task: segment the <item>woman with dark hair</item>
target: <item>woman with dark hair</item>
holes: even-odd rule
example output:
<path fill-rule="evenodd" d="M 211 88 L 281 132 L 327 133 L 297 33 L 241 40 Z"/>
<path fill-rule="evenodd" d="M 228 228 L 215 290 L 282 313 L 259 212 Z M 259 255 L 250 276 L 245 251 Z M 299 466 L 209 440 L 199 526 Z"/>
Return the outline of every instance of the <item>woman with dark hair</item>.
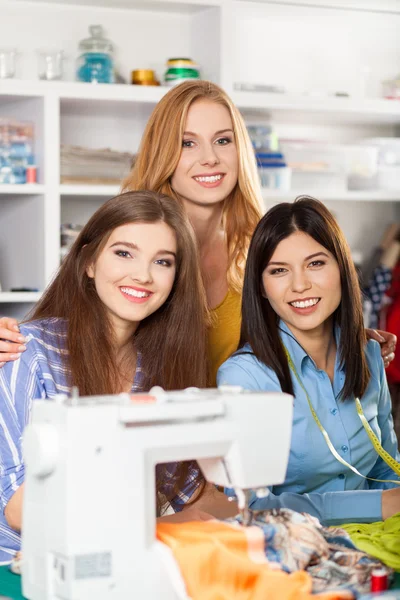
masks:
<path fill-rule="evenodd" d="M 19 548 L 24 474 L 21 438 L 35 399 L 52 398 L 58 393 L 70 393 L 72 386 L 76 386 L 82 396 L 147 390 L 157 384 L 167 389 L 180 389 L 190 386 L 205 387 L 207 379 L 206 350 L 207 309 L 205 295 L 198 267 L 197 247 L 192 229 L 183 210 L 176 201 L 164 195 L 151 192 L 128 192 L 106 202 L 92 217 L 83 229 L 64 261 L 57 275 L 35 308 L 29 321 L 20 327 L 28 340 L 27 349 L 18 360 L 7 364 L 0 372 L 0 496 L 2 504 L 0 519 L 0 562 L 9 562 Z M 203 483 L 195 463 L 184 463 L 157 467 L 157 491 L 176 508 Z M 113 475 L 105 473 L 105 490 Z"/>
<path fill-rule="evenodd" d="M 249 249 L 244 282 L 240 349 L 220 367 L 218 374 L 218 383 L 236 385 L 255 391 L 283 391 L 294 395 L 294 415 L 291 454 L 285 483 L 273 488 L 265 500 L 254 499 L 252 509 L 285 507 L 315 515 L 325 524 L 379 521 L 400 511 L 400 472 L 398 446 L 391 415 L 391 402 L 379 346 L 376 342 L 366 339 L 363 323 L 361 293 L 356 272 L 346 240 L 333 216 L 320 201 L 307 197 L 301 197 L 293 203 L 282 203 L 270 209 L 257 226 Z"/>

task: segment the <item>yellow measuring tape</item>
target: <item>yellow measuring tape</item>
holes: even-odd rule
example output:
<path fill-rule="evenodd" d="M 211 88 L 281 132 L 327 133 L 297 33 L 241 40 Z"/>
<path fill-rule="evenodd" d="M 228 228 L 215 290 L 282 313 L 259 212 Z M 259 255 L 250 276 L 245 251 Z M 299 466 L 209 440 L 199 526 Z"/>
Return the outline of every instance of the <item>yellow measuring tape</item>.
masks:
<path fill-rule="evenodd" d="M 311 413 L 327 444 L 329 449 L 335 458 L 341 463 L 350 469 L 360 477 L 374 481 L 386 483 L 394 483 L 400 486 L 400 481 L 394 480 L 386 480 L 376 479 L 363 475 L 354 467 L 342 458 L 338 453 L 332 443 L 327 432 L 322 425 L 313 406 L 310 398 L 298 374 L 292 359 L 285 345 L 284 348 L 286 354 L 289 366 L 293 372 L 298 382 L 306 396 Z M 376 435 L 370 426 L 363 412 L 360 400 L 355 398 L 357 413 L 362 423 L 375 450 L 386 464 L 400 477 L 400 465 L 381 445 Z"/>

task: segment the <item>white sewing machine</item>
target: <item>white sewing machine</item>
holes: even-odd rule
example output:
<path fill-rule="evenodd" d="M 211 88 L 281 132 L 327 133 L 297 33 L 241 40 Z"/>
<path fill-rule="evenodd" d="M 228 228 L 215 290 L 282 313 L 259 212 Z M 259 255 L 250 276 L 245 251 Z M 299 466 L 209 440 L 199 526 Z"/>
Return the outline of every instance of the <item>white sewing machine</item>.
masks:
<path fill-rule="evenodd" d="M 155 535 L 156 520 L 155 465 L 159 463 L 197 459 L 207 480 L 219 485 L 236 488 L 238 497 L 243 499 L 242 490 L 255 489 L 284 482 L 290 447 L 292 420 L 292 396 L 281 393 L 250 393 L 234 387 L 224 387 L 217 390 L 190 390 L 168 393 L 155 387 L 149 394 L 110 396 L 67 399 L 61 396 L 52 401 L 34 401 L 32 419 L 24 434 L 24 453 L 26 465 L 22 537 L 22 584 L 24 596 L 29 600 L 127 600 L 134 597 L 143 600 L 176 600 L 179 596 L 166 570 L 160 546 Z"/>

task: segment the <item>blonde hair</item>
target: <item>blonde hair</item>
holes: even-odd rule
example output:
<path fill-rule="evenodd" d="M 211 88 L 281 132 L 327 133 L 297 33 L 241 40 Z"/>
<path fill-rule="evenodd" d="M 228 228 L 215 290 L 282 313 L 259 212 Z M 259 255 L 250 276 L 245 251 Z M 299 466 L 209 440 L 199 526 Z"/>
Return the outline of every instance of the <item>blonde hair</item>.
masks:
<path fill-rule="evenodd" d="M 177 167 L 181 153 L 183 135 L 189 107 L 198 100 L 206 100 L 225 106 L 229 111 L 232 121 L 238 155 L 238 182 L 224 204 L 222 225 L 225 232 L 228 249 L 228 283 L 232 290 L 240 291 L 242 287 L 245 261 L 252 234 L 261 217 L 262 197 L 253 149 L 242 117 L 230 98 L 219 86 L 209 81 L 186 81 L 170 90 L 159 102 L 151 115 L 144 132 L 138 156 L 132 171 L 123 183 L 123 190 L 150 190 L 166 194 L 180 201 L 171 186 L 171 178 Z"/>

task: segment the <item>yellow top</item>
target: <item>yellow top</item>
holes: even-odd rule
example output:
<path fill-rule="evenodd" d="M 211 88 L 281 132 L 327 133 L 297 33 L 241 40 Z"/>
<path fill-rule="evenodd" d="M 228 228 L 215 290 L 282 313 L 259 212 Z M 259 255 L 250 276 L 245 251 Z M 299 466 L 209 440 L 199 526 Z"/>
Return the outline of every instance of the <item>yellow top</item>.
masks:
<path fill-rule="evenodd" d="M 219 366 L 233 354 L 237 349 L 240 337 L 241 317 L 241 295 L 234 291 L 229 290 L 223 301 L 215 309 L 211 310 L 212 318 L 212 323 L 208 337 L 208 353 L 210 364 L 211 386 L 216 386 L 216 376 Z"/>

